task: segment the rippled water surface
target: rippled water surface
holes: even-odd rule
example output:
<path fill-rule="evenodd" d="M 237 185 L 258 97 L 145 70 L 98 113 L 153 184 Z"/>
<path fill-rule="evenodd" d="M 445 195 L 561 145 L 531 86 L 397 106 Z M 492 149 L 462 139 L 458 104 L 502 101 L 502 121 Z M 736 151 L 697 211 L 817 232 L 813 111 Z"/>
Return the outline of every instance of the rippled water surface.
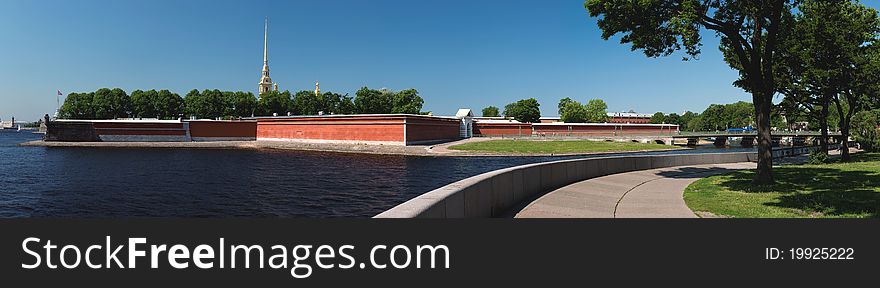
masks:
<path fill-rule="evenodd" d="M 369 217 L 423 193 L 452 182 L 495 169 L 536 162 L 561 159 L 548 157 L 419 157 L 267 150 L 199 149 L 52 148 L 16 146 L 22 142 L 40 139 L 40 135 L 28 132 L 0 131 L 0 217 L 141 217 L 145 216 L 192 217 Z"/>

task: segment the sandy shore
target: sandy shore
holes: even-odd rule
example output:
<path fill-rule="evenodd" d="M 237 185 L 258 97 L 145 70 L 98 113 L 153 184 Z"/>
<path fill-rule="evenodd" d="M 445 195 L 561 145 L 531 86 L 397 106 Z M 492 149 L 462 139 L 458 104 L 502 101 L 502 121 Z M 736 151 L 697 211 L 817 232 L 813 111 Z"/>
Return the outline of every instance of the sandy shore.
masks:
<path fill-rule="evenodd" d="M 113 148 L 198 149 L 275 149 L 309 151 L 395 155 L 424 156 L 447 156 L 451 157 L 472 156 L 476 157 L 499 156 L 570 156 L 621 153 L 617 152 L 549 154 L 494 153 L 466 151 L 447 149 L 451 146 L 468 142 L 496 140 L 493 138 L 471 138 L 463 140 L 434 145 L 417 145 L 405 146 L 383 145 L 353 144 L 319 143 L 312 143 L 289 141 L 223 141 L 201 142 L 50 142 L 39 140 L 22 143 L 19 146 L 44 147 L 74 147 L 97 148 Z M 688 149 L 670 145 L 670 149 L 650 150 L 644 151 L 663 151 Z M 628 152 L 644 152 L 642 151 L 624 151 Z"/>

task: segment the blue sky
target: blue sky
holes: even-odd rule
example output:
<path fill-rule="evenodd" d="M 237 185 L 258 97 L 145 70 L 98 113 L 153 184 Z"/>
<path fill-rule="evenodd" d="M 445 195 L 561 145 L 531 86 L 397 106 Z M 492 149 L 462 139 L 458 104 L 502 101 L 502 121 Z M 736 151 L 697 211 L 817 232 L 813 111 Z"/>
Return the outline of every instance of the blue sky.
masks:
<path fill-rule="evenodd" d="M 491 104 L 500 107 L 515 100 L 532 97 L 539 99 L 544 116 L 556 115 L 556 103 L 566 96 L 581 101 L 594 98 L 605 99 L 611 111 L 635 110 L 642 113 L 701 111 L 709 104 L 751 100 L 749 96 L 730 84 L 738 75 L 722 61 L 713 35 L 708 34 L 700 61 L 681 62 L 681 54 L 663 58 L 648 58 L 615 41 L 602 41 L 595 19 L 588 16 L 581 0 L 443 1 L 372 0 L 366 1 L 40 1 L 3 0 L 0 9 L 0 118 L 38 119 L 42 114 L 54 112 L 56 89 L 65 93 L 93 91 L 102 87 L 118 87 L 130 92 L 136 89 L 168 89 L 183 95 L 192 88 L 256 91 L 262 64 L 263 19 L 269 16 L 270 74 L 283 90 L 312 90 L 317 79 L 323 90 L 352 94 L 360 87 L 400 89 L 417 88 L 425 101 L 424 110 L 440 115 L 453 114 L 460 106 L 478 110 Z"/>

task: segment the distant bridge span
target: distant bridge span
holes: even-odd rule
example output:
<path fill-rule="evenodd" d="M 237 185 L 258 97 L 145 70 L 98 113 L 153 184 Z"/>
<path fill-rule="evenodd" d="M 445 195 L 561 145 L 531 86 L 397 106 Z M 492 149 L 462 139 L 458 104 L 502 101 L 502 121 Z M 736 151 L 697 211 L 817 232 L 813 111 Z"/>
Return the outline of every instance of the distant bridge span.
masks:
<path fill-rule="evenodd" d="M 737 132 L 715 131 L 708 131 L 706 132 L 680 132 L 676 134 L 670 135 L 673 138 L 689 138 L 728 137 L 749 137 L 747 136 L 757 137 L 757 132 Z M 817 131 L 771 131 L 771 137 L 817 137 L 821 136 L 821 132 Z M 828 137 L 841 137 L 841 132 L 828 132 Z"/>
<path fill-rule="evenodd" d="M 737 137 L 741 138 L 740 145 L 744 147 L 753 147 L 757 136 L 757 131 L 741 132 L 715 131 L 717 132 L 681 132 L 669 136 L 673 141 L 676 139 L 687 139 L 687 146 L 695 145 L 699 142 L 699 138 L 714 138 L 714 145 L 721 147 L 726 146 L 729 138 Z M 814 138 L 822 136 L 820 131 L 771 131 L 771 141 L 773 146 L 779 146 L 782 138 L 791 138 L 793 146 L 804 146 L 808 137 Z M 841 132 L 828 132 L 828 138 L 841 138 Z"/>

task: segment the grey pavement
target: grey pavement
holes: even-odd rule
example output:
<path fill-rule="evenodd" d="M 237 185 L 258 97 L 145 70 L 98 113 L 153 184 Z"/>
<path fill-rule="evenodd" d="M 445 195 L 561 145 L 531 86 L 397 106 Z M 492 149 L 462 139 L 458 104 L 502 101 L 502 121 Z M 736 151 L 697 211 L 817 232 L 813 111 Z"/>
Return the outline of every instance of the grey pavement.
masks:
<path fill-rule="evenodd" d="M 693 218 L 697 217 L 686 205 L 683 199 L 683 191 L 688 185 L 697 180 L 708 176 L 721 174 L 736 170 L 756 168 L 756 164 L 751 162 L 715 164 L 674 167 L 637 171 L 609 175 L 586 180 L 569 185 L 550 192 L 532 202 L 515 214 L 515 218 Z"/>

